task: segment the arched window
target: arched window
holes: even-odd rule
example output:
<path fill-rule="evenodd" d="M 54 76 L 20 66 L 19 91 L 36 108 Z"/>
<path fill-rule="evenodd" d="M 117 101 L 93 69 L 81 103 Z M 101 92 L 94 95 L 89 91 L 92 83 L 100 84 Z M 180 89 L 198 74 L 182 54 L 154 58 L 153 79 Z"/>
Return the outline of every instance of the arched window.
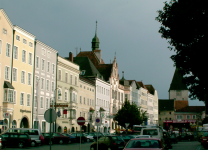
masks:
<path fill-rule="evenodd" d="M 14 121 L 13 119 L 12 124 L 12 128 L 16 128 L 16 124 L 17 124 L 15 119 Z"/>
<path fill-rule="evenodd" d="M 8 126 L 8 120 L 6 119 L 3 120 L 2 131 L 7 130 Z"/>

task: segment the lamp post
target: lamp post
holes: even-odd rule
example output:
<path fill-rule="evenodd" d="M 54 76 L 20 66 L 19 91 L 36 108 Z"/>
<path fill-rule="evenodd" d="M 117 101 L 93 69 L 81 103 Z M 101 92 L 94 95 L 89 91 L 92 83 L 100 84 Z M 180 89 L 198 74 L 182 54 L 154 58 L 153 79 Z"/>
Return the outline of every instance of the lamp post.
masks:
<path fill-rule="evenodd" d="M 101 123 L 102 125 L 102 114 L 101 113 L 105 111 L 101 106 L 99 110 L 100 114 Z"/>

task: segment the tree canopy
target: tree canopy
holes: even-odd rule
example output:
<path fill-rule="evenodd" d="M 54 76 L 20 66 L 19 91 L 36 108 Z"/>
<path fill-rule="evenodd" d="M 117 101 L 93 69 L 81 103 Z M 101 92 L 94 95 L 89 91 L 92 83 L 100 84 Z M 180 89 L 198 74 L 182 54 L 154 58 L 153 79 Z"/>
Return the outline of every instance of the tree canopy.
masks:
<path fill-rule="evenodd" d="M 167 39 L 170 45 L 168 48 L 171 50 L 173 50 L 177 53 L 170 58 L 174 61 L 174 65 L 179 69 L 183 76 L 184 82 L 187 86 L 190 93 L 189 97 L 192 99 L 197 99 L 204 101 L 204 96 L 208 88 L 208 81 L 205 69 L 205 67 L 208 63 L 207 62 L 207 56 L 206 49 L 207 51 L 208 33 L 208 0 L 170 0 L 170 2 L 165 2 L 164 5 L 163 10 L 159 10 L 156 20 L 162 24 L 158 32 L 161 33 L 161 37 Z"/>
<path fill-rule="evenodd" d="M 132 128 L 134 124 L 135 125 L 139 125 L 142 124 L 145 118 L 145 116 L 146 112 L 141 112 L 141 109 L 137 107 L 137 105 L 133 103 L 134 104 L 129 104 L 131 103 L 127 100 L 125 100 L 124 105 L 123 103 L 122 107 L 117 113 L 115 117 L 115 120 L 118 121 L 118 125 L 125 127 L 125 123 L 130 123 L 129 127 Z"/>

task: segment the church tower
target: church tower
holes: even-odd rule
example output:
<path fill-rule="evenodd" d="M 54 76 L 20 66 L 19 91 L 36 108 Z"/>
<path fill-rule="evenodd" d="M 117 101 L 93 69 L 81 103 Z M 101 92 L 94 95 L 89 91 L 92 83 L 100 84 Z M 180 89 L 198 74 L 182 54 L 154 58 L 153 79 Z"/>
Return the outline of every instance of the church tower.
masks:
<path fill-rule="evenodd" d="M 94 52 L 98 59 L 101 64 L 101 50 L 99 48 L 99 43 L 100 45 L 99 38 L 97 36 L 97 20 L 96 22 L 96 29 L 94 39 L 93 37 L 91 44 L 92 42 L 92 51 Z"/>
<path fill-rule="evenodd" d="M 185 84 L 184 82 L 183 84 L 183 77 L 181 73 L 180 73 L 178 68 L 176 68 L 174 74 L 172 81 L 170 85 L 169 92 L 169 99 L 180 100 L 184 100 L 188 101 L 188 90 L 186 85 Z"/>

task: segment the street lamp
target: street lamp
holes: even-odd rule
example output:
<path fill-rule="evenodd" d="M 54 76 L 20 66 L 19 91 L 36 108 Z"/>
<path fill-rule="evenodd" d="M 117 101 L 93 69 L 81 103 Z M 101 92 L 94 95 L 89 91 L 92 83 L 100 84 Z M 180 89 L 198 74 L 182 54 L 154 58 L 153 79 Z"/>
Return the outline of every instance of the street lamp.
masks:
<path fill-rule="evenodd" d="M 101 113 L 105 111 L 101 106 L 99 110 L 100 114 L 101 123 L 102 125 L 102 117 Z"/>

